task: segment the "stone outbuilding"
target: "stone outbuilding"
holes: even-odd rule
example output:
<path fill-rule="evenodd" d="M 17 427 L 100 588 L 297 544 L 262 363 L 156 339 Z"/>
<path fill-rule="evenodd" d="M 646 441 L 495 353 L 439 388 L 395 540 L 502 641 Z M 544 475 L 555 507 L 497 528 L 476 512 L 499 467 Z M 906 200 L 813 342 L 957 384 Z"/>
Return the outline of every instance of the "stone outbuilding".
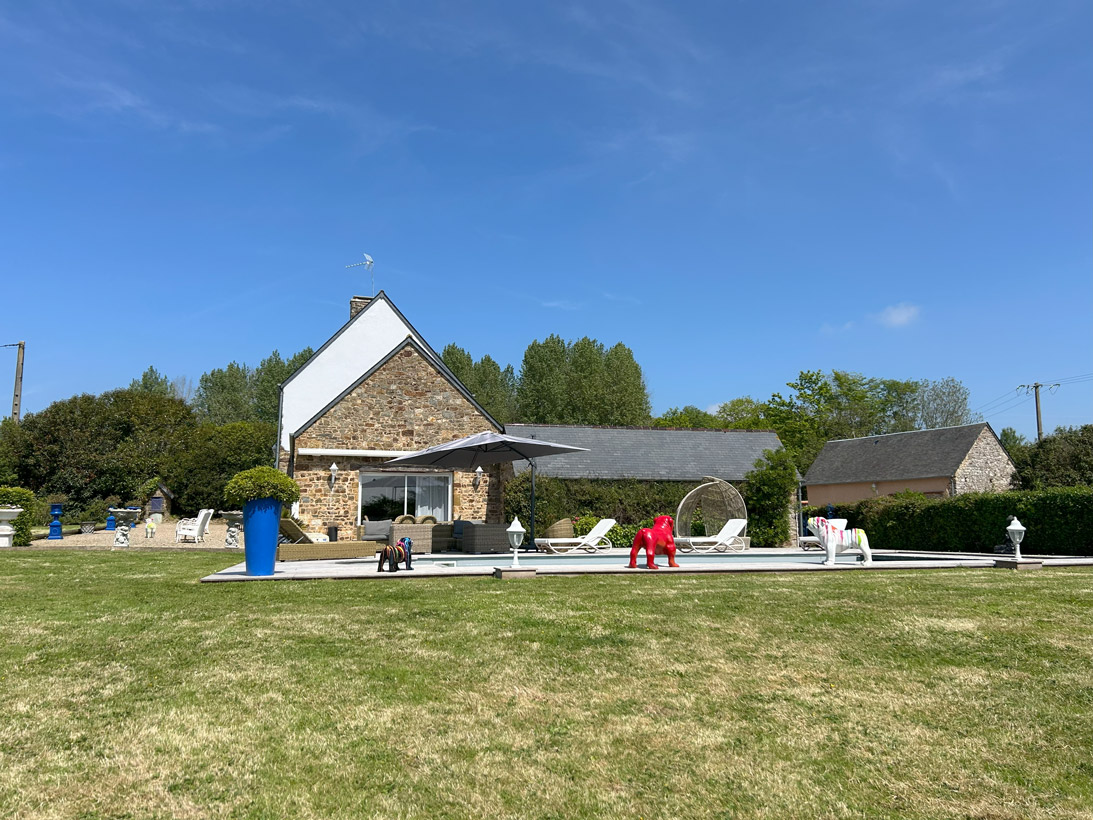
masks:
<path fill-rule="evenodd" d="M 1009 489 L 1015 466 L 989 424 L 977 423 L 968 425 L 827 442 L 805 476 L 808 503 L 813 506 L 848 503 L 908 491 L 920 492 L 931 497 L 946 497 L 969 492 L 1001 492 Z"/>
<path fill-rule="evenodd" d="M 171 514 L 171 507 L 175 497 L 171 490 L 160 480 L 155 490 L 149 498 L 142 513 L 142 518 L 153 517 L 157 524 L 161 523 L 163 518 Z"/>
<path fill-rule="evenodd" d="M 340 539 L 353 539 L 362 520 L 392 519 L 402 515 L 432 516 L 439 522 L 466 519 L 499 523 L 502 517 L 501 466 L 490 468 L 480 475 L 448 470 L 396 469 L 383 466 L 389 459 L 485 430 L 502 431 L 502 427 L 477 401 L 382 291 L 374 297 L 352 297 L 349 321 L 281 385 L 278 437 L 278 467 L 297 480 L 302 492 L 297 514 L 308 530 L 322 532 L 335 525 Z"/>

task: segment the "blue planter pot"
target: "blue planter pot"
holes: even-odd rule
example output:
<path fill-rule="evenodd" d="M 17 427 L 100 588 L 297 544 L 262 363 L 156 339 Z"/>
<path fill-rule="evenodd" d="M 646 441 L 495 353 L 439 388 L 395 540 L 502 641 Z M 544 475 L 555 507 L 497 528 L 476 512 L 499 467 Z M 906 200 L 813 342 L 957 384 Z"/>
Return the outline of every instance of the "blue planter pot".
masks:
<path fill-rule="evenodd" d="M 274 574 L 274 567 L 278 541 L 279 525 L 282 503 L 272 497 L 247 501 L 243 510 L 246 575 L 251 576 L 269 576 Z"/>

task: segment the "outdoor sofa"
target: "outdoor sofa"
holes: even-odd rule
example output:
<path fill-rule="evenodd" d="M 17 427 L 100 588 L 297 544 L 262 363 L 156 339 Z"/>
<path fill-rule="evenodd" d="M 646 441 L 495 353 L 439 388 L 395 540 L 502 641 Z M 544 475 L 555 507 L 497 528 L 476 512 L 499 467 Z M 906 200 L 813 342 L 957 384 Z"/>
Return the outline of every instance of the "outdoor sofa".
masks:
<path fill-rule="evenodd" d="M 283 561 L 349 559 L 354 558 L 368 558 L 373 556 L 385 545 L 376 541 L 317 541 L 309 534 L 305 532 L 291 518 L 281 518 L 280 523 L 280 535 L 284 540 L 278 546 L 276 560 Z"/>

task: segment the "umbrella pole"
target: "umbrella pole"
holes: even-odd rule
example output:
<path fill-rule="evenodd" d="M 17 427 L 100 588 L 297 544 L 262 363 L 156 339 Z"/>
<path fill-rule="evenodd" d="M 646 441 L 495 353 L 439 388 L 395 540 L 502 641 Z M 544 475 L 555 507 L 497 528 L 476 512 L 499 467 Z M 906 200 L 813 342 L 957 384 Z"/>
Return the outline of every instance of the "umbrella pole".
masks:
<path fill-rule="evenodd" d="M 535 464 L 534 460 L 529 459 L 531 471 L 531 497 L 530 508 L 531 512 L 530 527 L 530 548 L 535 551 L 538 549 L 535 540 Z"/>

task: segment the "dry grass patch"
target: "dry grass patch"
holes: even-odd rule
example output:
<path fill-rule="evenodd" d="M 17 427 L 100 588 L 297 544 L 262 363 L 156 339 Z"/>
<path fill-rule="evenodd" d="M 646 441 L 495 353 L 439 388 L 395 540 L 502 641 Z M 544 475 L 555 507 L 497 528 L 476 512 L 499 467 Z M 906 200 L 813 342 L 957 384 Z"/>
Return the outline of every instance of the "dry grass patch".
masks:
<path fill-rule="evenodd" d="M 1089 817 L 1093 798 L 1093 703 L 1088 650 L 1093 644 L 1093 574 L 1086 571 L 834 574 L 799 576 L 553 578 L 515 585 L 486 579 L 400 580 L 398 584 L 327 582 L 201 586 L 194 581 L 224 561 L 201 553 L 20 553 L 0 556 L 0 633 L 0 816 L 37 817 L 809 817 Z"/>

